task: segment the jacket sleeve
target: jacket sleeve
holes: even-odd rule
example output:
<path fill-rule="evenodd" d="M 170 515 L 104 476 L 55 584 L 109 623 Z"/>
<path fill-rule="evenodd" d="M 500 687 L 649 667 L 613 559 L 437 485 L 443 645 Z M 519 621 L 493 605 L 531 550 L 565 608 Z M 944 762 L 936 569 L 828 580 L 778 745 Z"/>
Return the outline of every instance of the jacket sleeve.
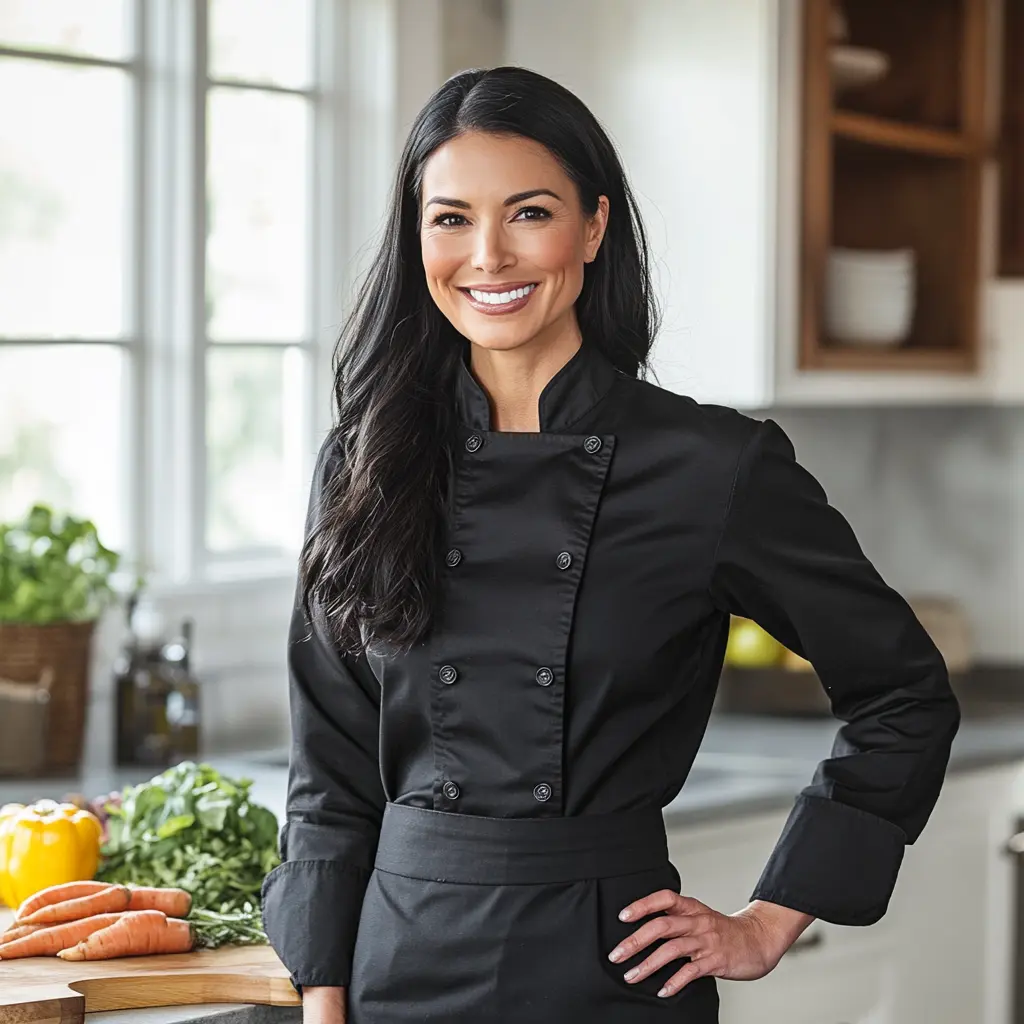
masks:
<path fill-rule="evenodd" d="M 266 934 L 300 994 L 303 986 L 347 986 L 363 897 L 373 865 L 385 802 L 379 763 L 380 687 L 362 652 L 358 657 L 343 655 L 304 615 L 297 587 L 288 637 L 288 668 L 291 738 L 285 819 L 278 836 L 282 863 L 267 874 L 262 885 L 262 917 Z M 325 475 L 325 454 L 322 448 L 314 476 L 306 527 L 308 531 Z"/>
<path fill-rule="evenodd" d="M 961 714 L 941 655 L 905 600 L 883 580 L 862 551 L 847 520 L 831 505 L 818 481 L 796 461 L 793 446 L 784 431 L 771 419 L 756 424 L 738 461 L 731 499 L 715 559 L 710 595 L 720 609 L 755 620 L 784 645 L 811 662 L 827 694 L 834 716 L 841 721 L 830 756 L 818 765 L 812 781 L 801 791 L 751 898 L 783 905 L 840 925 L 870 925 L 885 915 L 906 847 L 918 838 L 937 801 Z"/>

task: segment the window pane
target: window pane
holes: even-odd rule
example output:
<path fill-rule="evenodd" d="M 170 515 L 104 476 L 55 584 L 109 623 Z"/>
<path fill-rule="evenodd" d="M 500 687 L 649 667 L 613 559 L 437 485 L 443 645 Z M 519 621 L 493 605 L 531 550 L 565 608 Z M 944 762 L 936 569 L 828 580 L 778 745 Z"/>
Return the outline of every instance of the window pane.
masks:
<path fill-rule="evenodd" d="M 0 45 L 63 52 L 112 59 L 126 59 L 129 54 L 128 6 L 125 0 L 0 0 Z"/>
<path fill-rule="evenodd" d="M 124 321 L 128 201 L 126 179 L 129 76 L 118 69 L 70 67 L 30 60 L 0 59 L 0 95 L 19 99 L 5 104 L 0 123 L 0 279 L 4 295 L 0 308 L 0 336 L 31 337 L 106 339 L 126 334 Z"/>
<path fill-rule="evenodd" d="M 208 337 L 218 341 L 303 340 L 307 333 L 306 299 L 308 275 L 309 103 L 301 97 L 217 88 L 209 95 L 207 287 Z"/>
<path fill-rule="evenodd" d="M 49 346 L 0 346 L 0 519 L 8 521 L 22 517 L 35 501 L 47 502 L 59 510 L 94 519 L 104 544 L 122 551 L 126 540 L 124 449 L 126 438 L 124 394 L 125 354 L 115 348 L 99 346 Z"/>
<path fill-rule="evenodd" d="M 250 349 L 240 348 L 211 348 L 207 362 L 207 548 L 216 553 L 248 548 L 294 549 L 300 542 L 306 495 L 302 495 L 304 470 L 302 389 L 303 355 L 299 349 Z"/>
<path fill-rule="evenodd" d="M 209 51 L 210 75 L 215 78 L 231 78 L 254 82 L 265 82 L 292 88 L 303 88 L 310 84 L 312 77 L 312 4 L 309 0 L 209 0 Z"/>

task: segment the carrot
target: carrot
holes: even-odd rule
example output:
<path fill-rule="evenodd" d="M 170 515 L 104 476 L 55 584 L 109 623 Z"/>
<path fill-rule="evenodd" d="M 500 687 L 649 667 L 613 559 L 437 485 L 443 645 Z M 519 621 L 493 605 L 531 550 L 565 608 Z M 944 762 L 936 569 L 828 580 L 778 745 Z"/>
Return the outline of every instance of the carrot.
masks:
<path fill-rule="evenodd" d="M 158 910 L 126 911 L 118 921 L 94 932 L 74 946 L 59 951 L 56 956 L 69 961 L 106 959 L 129 956 L 187 952 L 193 950 L 195 939 L 194 926 L 187 920 L 168 918 Z"/>
<path fill-rule="evenodd" d="M 125 885 L 112 885 L 92 894 L 44 906 L 24 918 L 16 919 L 21 924 L 45 923 L 50 924 L 73 920 L 99 913 L 114 912 L 126 910 L 130 901 L 130 890 Z"/>
<path fill-rule="evenodd" d="M 113 924 L 120 918 L 120 913 L 98 914 L 48 927 L 44 926 L 33 932 L 16 940 L 0 945 L 0 960 L 11 960 L 24 957 L 51 956 L 83 940 L 94 932 Z"/>
<path fill-rule="evenodd" d="M 0 945 L 10 942 L 28 935 L 47 927 L 45 924 L 35 924 L 31 925 L 12 925 L 0 935 Z"/>
<path fill-rule="evenodd" d="M 90 880 L 77 880 L 51 885 L 38 891 L 24 900 L 17 909 L 15 916 L 16 923 L 24 923 L 26 918 L 41 908 L 50 904 L 83 897 L 97 893 L 111 887 L 113 883 Z"/>
<path fill-rule="evenodd" d="M 168 918 L 186 918 L 191 910 L 192 898 L 190 893 L 183 889 L 170 887 L 146 887 L 129 885 L 131 896 L 127 910 L 137 910 L 154 909 L 162 911 Z"/>

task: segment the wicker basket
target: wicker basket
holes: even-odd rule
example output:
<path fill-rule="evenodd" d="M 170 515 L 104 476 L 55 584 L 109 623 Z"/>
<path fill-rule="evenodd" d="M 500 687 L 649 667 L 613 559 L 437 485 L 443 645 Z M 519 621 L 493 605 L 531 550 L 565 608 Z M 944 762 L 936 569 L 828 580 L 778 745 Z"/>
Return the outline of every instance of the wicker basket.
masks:
<path fill-rule="evenodd" d="M 88 685 L 94 621 L 34 625 L 0 622 L 0 676 L 12 681 L 37 684 L 49 668 L 53 672 L 45 753 L 42 763 L 43 773 L 50 774 L 77 769 L 81 761 L 88 696 Z"/>

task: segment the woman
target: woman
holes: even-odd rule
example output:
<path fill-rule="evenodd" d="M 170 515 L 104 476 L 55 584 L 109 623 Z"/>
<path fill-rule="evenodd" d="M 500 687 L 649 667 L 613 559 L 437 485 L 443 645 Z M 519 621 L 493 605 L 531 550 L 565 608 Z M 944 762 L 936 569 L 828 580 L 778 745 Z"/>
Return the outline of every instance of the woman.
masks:
<path fill-rule="evenodd" d="M 456 74 L 433 95 L 412 127 L 400 164 L 384 240 L 340 345 L 336 379 L 337 425 L 322 448 L 315 473 L 289 647 L 293 742 L 281 863 L 265 879 L 263 911 L 267 934 L 302 994 L 309 1019 L 379 1024 L 503 1022 L 621 1024 L 718 1020 L 717 980 L 763 977 L 813 918 L 866 926 L 884 915 L 905 847 L 918 837 L 936 801 L 960 715 L 941 656 L 903 599 L 883 582 L 778 425 L 678 395 L 640 379 L 656 326 L 644 232 L 614 147 L 584 104 L 555 82 L 519 68 Z M 731 613 L 749 616 L 814 665 L 842 724 L 832 753 L 802 791 L 747 908 L 711 908 L 684 890 L 667 854 L 662 809 L 680 790 L 703 737 L 722 664 Z"/>

